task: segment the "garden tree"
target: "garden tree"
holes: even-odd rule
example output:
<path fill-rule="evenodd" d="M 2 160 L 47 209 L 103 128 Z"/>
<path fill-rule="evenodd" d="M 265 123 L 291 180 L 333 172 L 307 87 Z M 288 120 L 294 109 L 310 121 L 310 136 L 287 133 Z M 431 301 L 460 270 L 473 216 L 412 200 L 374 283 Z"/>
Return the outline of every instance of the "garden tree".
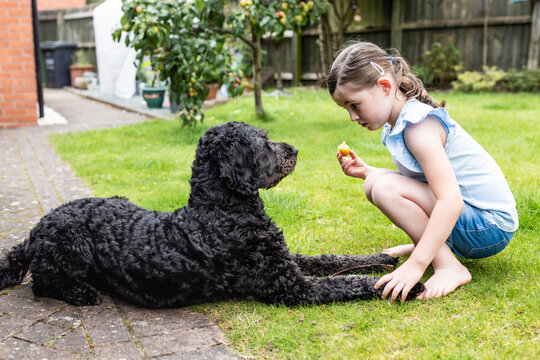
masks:
<path fill-rule="evenodd" d="M 172 99 L 183 104 L 184 110 L 181 115 L 183 125 L 193 125 L 198 118 L 202 121 L 204 114 L 200 111 L 209 88 L 205 85 L 211 79 L 218 82 L 228 84 L 229 94 L 233 96 L 243 93 L 245 83 L 240 80 L 243 75 L 239 65 L 235 60 L 232 39 L 242 41 L 251 48 L 253 57 L 254 90 L 256 114 L 260 116 L 264 114 L 261 93 L 261 77 L 262 67 L 260 39 L 267 32 L 274 33 L 276 38 L 281 38 L 287 29 L 299 32 L 308 21 L 315 22 L 326 7 L 326 0 L 311 0 L 307 1 L 285 0 L 280 1 L 264 0 L 241 0 L 238 7 L 226 15 L 223 0 L 123 0 L 121 26 L 113 32 L 113 36 L 118 42 L 124 32 L 126 45 L 136 48 L 138 64 L 143 63 L 143 59 L 148 58 L 152 69 L 161 81 L 168 81 Z"/>
<path fill-rule="evenodd" d="M 229 91 L 231 96 L 242 93 L 243 87 L 240 80 L 241 74 L 234 62 L 233 56 L 226 36 L 213 30 L 222 26 L 224 22 L 223 0 L 123 0 L 122 10 L 124 14 L 119 28 L 114 31 L 113 36 L 118 42 L 124 32 L 126 45 L 134 48 L 137 52 L 137 60 L 139 67 L 145 62 L 150 65 L 156 79 L 168 82 L 171 100 L 183 105 L 184 110 L 181 114 L 182 125 L 194 125 L 197 120 L 203 121 L 204 115 L 201 110 L 208 91 L 206 82 L 211 81 L 230 84 Z"/>
<path fill-rule="evenodd" d="M 330 13 L 327 11 L 322 14 L 319 23 L 319 37 L 322 68 L 322 74 L 325 78 L 334 59 L 334 55 L 337 51 L 339 46 L 343 44 L 346 32 L 348 28 L 352 23 L 356 16 L 359 8 L 360 0 L 328 0 L 329 6 L 331 6 L 336 19 L 337 29 L 337 36 L 334 40 L 334 37 L 330 20 Z"/>
<path fill-rule="evenodd" d="M 301 32 L 302 28 L 307 22 L 314 23 L 319 19 L 321 13 L 325 11 L 327 0 L 311 0 L 307 1 L 287 0 L 275 1 L 277 0 L 240 0 L 240 7 L 234 10 L 227 20 L 227 23 L 231 33 L 250 46 L 252 50 L 253 64 L 255 106 L 256 114 L 260 116 L 264 114 L 262 102 L 261 89 L 262 62 L 261 55 L 261 37 L 266 33 L 270 33 L 277 42 L 282 38 L 286 30 L 292 30 L 297 33 Z M 250 39 L 243 36 L 246 32 L 250 34 Z M 224 31 L 229 31 L 226 26 Z"/>

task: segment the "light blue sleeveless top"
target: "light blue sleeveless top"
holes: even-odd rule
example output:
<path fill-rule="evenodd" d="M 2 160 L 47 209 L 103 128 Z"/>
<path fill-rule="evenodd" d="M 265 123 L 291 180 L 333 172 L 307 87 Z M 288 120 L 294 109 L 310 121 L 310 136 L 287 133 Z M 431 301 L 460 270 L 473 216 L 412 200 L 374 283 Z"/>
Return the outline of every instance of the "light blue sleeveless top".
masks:
<path fill-rule="evenodd" d="M 504 231 L 512 232 L 518 228 L 519 224 L 515 200 L 502 172 L 492 157 L 458 124 L 450 116 L 445 108 L 434 108 L 415 99 L 411 99 L 406 102 L 393 128 L 387 123 L 384 127 L 382 134 L 382 143 L 390 151 L 392 159 L 400 174 L 425 182 L 427 182 L 422 169 L 417 161 L 407 148 L 404 141 L 403 132 L 407 125 L 417 123 L 429 116 L 438 119 L 444 127 L 447 133 L 445 151 L 453 168 L 464 201 L 481 210 L 487 220 Z"/>

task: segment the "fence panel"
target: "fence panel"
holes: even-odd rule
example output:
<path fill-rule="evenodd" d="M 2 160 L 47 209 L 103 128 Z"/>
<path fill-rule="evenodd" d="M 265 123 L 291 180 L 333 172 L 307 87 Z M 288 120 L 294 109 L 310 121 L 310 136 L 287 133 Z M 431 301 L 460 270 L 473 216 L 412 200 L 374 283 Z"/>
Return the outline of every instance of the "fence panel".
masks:
<path fill-rule="evenodd" d="M 437 38 L 452 36 L 455 40 L 455 45 L 461 50 L 464 70 L 481 70 L 483 64 L 494 65 L 502 69 L 517 68 L 527 65 L 528 55 L 531 39 L 531 17 L 534 0 L 519 1 L 505 0 L 404 0 L 402 31 L 402 46 L 398 49 L 413 65 L 424 62 L 423 54 L 432 47 Z M 391 23 L 393 7 L 393 0 L 383 0 L 379 1 L 361 0 L 357 14 L 360 16 L 360 21 L 354 21 L 348 30 L 346 39 L 359 39 L 373 42 L 384 48 L 391 47 Z M 302 38 L 303 59 L 302 70 L 313 73 L 320 71 L 319 45 L 317 39 L 317 29 L 312 28 L 307 30 Z M 334 16 L 332 23 L 334 32 L 337 33 L 337 21 Z M 309 59 L 313 59 L 313 63 L 309 63 Z"/>
<path fill-rule="evenodd" d="M 493 65 L 506 70 L 510 68 L 520 68 L 526 65 L 530 37 L 531 9 L 532 5 L 530 1 L 517 2 L 505 0 L 476 1 L 460 0 L 409 0 L 404 10 L 403 39 L 402 53 L 413 64 L 423 62 L 422 53 L 431 48 L 436 37 L 447 36 L 454 36 L 457 46 L 461 51 L 465 70 L 480 70 L 484 62 L 484 51 L 486 51 L 486 65 Z"/>
<path fill-rule="evenodd" d="M 94 38 L 93 18 L 90 12 L 83 17 L 78 17 L 70 18 L 68 13 L 66 14 L 64 28 L 64 39 L 67 41 L 78 43 L 78 50 L 82 51 L 84 57 L 87 62 L 94 65 L 94 68 L 97 69 L 97 62 Z"/>
<path fill-rule="evenodd" d="M 57 25 L 56 16 L 51 20 L 43 20 L 40 18 L 39 28 L 40 27 L 39 31 L 40 41 L 53 41 L 57 40 Z"/>
<path fill-rule="evenodd" d="M 280 61 L 283 84 L 289 84 L 295 81 L 294 77 L 296 73 L 297 50 L 295 46 L 295 35 L 290 31 L 285 34 L 285 36 L 279 41 Z M 267 69 L 266 74 L 271 69 L 277 71 L 276 43 L 274 39 L 270 38 L 264 38 L 261 43 L 261 45 L 263 52 L 263 69 Z M 263 79 L 263 82 L 271 83 L 273 82 L 267 79 Z"/>
<path fill-rule="evenodd" d="M 443 36 L 454 36 L 455 44 L 461 51 L 465 70 L 480 70 L 483 64 L 494 65 L 502 69 L 517 68 L 527 65 L 531 45 L 535 40 L 531 40 L 531 26 L 534 0 L 517 1 L 511 0 L 400 0 L 404 2 L 400 52 L 414 65 L 423 62 L 423 53 L 431 48 L 436 38 Z M 41 40 L 63 40 L 76 42 L 86 55 L 88 61 L 97 69 L 92 18 L 92 10 L 97 5 L 90 5 L 82 8 L 55 12 L 40 12 L 40 32 Z M 321 67 L 320 52 L 318 40 L 318 28 L 316 27 L 306 28 L 301 36 L 285 39 L 281 53 L 281 67 L 285 83 L 294 83 L 299 80 L 305 83 L 316 81 Z M 392 16 L 393 6 L 398 0 L 361 0 L 356 18 L 348 29 L 345 39 L 359 39 L 373 42 L 384 48 L 390 48 L 392 41 Z M 263 41 L 264 59 L 266 68 L 275 68 L 274 46 L 271 42 Z M 330 9 L 330 17 L 334 33 L 337 33 L 337 20 Z M 337 50 L 342 44 L 336 44 Z"/>
<path fill-rule="evenodd" d="M 97 72 L 97 64 L 94 35 L 93 20 L 92 10 L 99 4 L 94 4 L 79 8 L 56 11 L 47 11 L 39 12 L 40 32 L 40 41 L 67 41 L 77 43 L 77 50 L 81 51 L 86 61 L 94 66 Z"/>

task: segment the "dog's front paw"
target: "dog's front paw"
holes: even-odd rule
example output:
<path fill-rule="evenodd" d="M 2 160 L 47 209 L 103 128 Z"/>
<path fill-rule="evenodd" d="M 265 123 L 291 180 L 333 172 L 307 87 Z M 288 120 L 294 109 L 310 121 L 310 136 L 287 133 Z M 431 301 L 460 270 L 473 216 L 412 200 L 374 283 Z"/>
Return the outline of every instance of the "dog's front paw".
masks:
<path fill-rule="evenodd" d="M 63 292 L 60 298 L 72 305 L 77 306 L 88 306 L 97 305 L 101 304 L 103 300 L 103 296 L 96 289 L 89 285 L 83 283 L 78 286 L 67 289 Z"/>
<path fill-rule="evenodd" d="M 426 289 L 423 283 L 419 282 L 415 284 L 415 285 L 409 292 L 407 295 L 406 300 L 413 300 Z M 377 289 L 373 289 L 375 293 L 378 297 L 382 297 L 382 294 L 386 284 L 383 285 Z M 395 298 L 397 299 L 401 299 L 401 291 L 400 294 Z M 387 295 L 387 299 L 389 298 L 391 294 Z M 374 281 L 378 281 L 378 278 L 374 278 L 377 279 Z"/>
<path fill-rule="evenodd" d="M 410 291 L 407 296 L 406 300 L 412 300 L 414 299 L 423 292 L 425 291 L 425 287 L 423 283 L 419 282 L 410 290 Z"/>
<path fill-rule="evenodd" d="M 380 267 L 381 271 L 384 270 L 390 270 L 398 264 L 399 258 L 390 256 L 386 254 L 382 253 L 375 253 L 377 254 L 370 255 L 370 262 Z"/>

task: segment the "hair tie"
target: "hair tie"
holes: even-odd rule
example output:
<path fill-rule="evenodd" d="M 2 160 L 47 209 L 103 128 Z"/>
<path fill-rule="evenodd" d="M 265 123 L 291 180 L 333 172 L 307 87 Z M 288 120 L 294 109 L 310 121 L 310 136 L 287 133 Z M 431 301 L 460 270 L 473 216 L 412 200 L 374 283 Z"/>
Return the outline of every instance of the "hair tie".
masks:
<path fill-rule="evenodd" d="M 390 63 L 394 64 L 394 58 L 392 56 L 388 56 L 388 59 L 392 62 Z"/>
<path fill-rule="evenodd" d="M 381 76 L 384 75 L 384 69 L 378 64 L 372 61 L 371 60 L 370 65 L 373 66 L 376 70 Z"/>

